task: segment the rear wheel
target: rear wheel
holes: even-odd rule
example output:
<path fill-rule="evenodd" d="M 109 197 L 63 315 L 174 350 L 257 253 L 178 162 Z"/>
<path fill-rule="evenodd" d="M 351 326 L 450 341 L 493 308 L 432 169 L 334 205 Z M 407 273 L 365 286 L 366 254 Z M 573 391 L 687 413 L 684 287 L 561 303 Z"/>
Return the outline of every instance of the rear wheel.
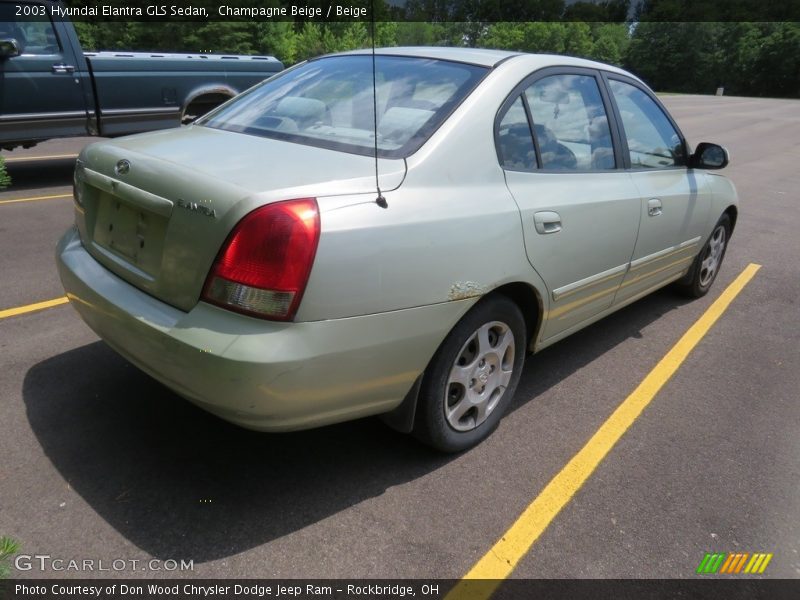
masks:
<path fill-rule="evenodd" d="M 718 273 L 724 258 L 731 232 L 731 223 L 728 215 L 724 214 L 719 220 L 703 248 L 695 259 L 687 276 L 676 284 L 676 288 L 685 295 L 696 298 L 704 296 L 710 289 Z"/>
<path fill-rule="evenodd" d="M 474 446 L 487 437 L 497 426 L 513 396 L 519 380 L 524 359 L 526 342 L 524 318 L 516 304 L 504 296 L 484 298 L 465 315 L 443 342 L 426 371 L 421 386 L 414 434 L 428 445 L 446 452 L 458 452 Z"/>

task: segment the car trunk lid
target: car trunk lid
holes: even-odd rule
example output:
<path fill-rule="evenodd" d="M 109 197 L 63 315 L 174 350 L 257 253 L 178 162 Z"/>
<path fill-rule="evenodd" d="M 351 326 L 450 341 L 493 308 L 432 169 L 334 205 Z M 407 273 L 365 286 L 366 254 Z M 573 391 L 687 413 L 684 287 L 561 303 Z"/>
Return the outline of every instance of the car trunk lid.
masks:
<path fill-rule="evenodd" d="M 343 202 L 352 203 L 352 194 L 375 194 L 375 161 L 370 157 L 196 126 L 176 130 L 155 132 L 91 145 L 80 155 L 81 205 L 77 219 L 82 240 L 88 251 L 109 270 L 136 287 L 182 310 L 190 310 L 198 301 L 205 279 L 222 244 L 237 222 L 255 208 L 276 201 L 307 197 L 327 197 L 320 207 L 324 229 L 324 211 L 338 206 L 336 196 L 348 197 Z M 405 175 L 405 160 L 379 160 L 380 188 L 388 191 L 399 186 Z"/>

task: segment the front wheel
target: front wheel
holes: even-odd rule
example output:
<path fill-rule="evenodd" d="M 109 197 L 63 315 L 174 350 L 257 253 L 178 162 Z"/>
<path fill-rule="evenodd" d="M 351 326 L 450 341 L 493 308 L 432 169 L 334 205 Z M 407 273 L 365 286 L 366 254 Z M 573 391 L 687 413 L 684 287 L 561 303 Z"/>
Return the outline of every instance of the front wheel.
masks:
<path fill-rule="evenodd" d="M 445 452 L 458 452 L 472 447 L 487 437 L 496 427 L 512 399 L 522 371 L 527 337 L 524 318 L 517 305 L 507 297 L 499 296 L 484 298 L 464 316 L 443 342 L 426 370 L 421 387 L 414 434 L 428 445 Z"/>
<path fill-rule="evenodd" d="M 676 288 L 685 295 L 696 298 L 704 296 L 710 289 L 718 273 L 725 255 L 732 228 L 729 216 L 725 213 L 719 220 L 703 248 L 695 259 L 689 272 L 686 277 L 677 283 Z"/>

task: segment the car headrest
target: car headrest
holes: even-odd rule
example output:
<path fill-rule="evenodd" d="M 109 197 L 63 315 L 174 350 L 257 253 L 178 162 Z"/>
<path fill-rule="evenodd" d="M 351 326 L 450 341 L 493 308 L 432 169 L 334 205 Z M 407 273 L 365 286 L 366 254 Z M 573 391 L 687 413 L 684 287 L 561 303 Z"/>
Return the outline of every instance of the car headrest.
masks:
<path fill-rule="evenodd" d="M 325 103 L 317 99 L 289 96 L 280 100 L 275 109 L 275 114 L 297 120 L 315 120 L 324 118 L 326 107 Z"/>
<path fill-rule="evenodd" d="M 408 132 L 416 132 L 434 113 L 434 111 L 416 108 L 400 107 L 391 107 L 382 116 L 378 126 L 378 133 L 383 136 L 390 137 L 397 132 L 401 131 Z"/>

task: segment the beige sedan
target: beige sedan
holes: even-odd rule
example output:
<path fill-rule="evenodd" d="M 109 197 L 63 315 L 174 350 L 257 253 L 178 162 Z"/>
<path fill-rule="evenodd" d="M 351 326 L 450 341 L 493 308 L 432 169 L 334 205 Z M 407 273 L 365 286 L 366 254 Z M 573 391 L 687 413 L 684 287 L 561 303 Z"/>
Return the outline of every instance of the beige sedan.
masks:
<path fill-rule="evenodd" d="M 510 404 L 528 351 L 536 352 L 668 283 L 693 296 L 705 295 L 717 275 L 739 213 L 734 185 L 712 171 L 728 164 L 727 152 L 715 144 L 699 144 L 693 152 L 673 119 L 643 82 L 616 67 L 566 57 L 454 48 L 393 48 L 320 57 L 288 70 L 246 92 L 190 126 L 97 143 L 82 151 L 75 174 L 76 224 L 59 243 L 57 259 L 63 285 L 78 313 L 112 348 L 182 396 L 229 421 L 264 432 L 301 429 L 373 415 L 439 449 L 456 452 L 475 445 L 493 431 Z"/>

